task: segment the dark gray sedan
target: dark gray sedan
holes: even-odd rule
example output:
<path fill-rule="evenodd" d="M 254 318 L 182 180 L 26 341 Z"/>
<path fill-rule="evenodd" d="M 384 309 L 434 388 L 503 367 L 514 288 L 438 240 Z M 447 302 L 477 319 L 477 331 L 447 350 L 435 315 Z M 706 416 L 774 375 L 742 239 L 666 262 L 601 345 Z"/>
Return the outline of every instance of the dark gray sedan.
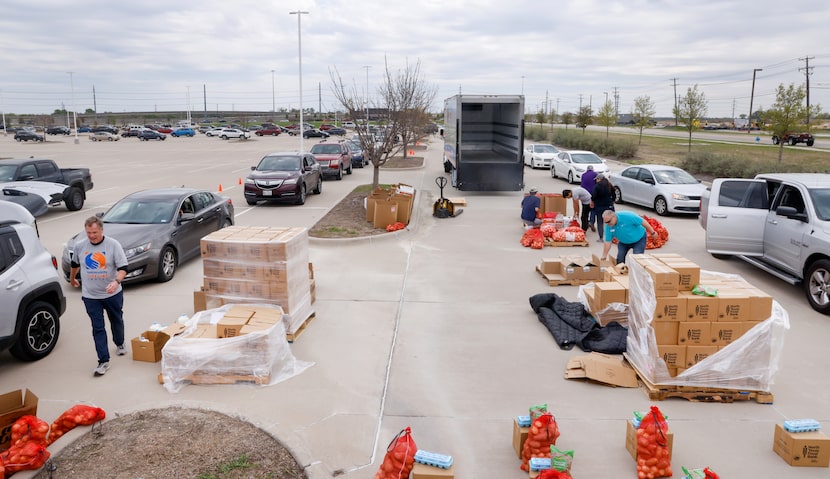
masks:
<path fill-rule="evenodd" d="M 124 281 L 139 281 L 153 279 L 163 283 L 173 278 L 178 265 L 200 255 L 200 241 L 202 237 L 234 223 L 234 208 L 231 200 L 208 191 L 186 188 L 164 188 L 136 192 L 120 200 L 102 215 L 104 234 L 119 241 L 125 251 L 128 262 L 128 272 Z M 68 240 L 63 252 L 61 261 L 64 278 L 68 281 L 71 262 L 75 255 L 75 243 L 86 238 L 84 231 Z"/>

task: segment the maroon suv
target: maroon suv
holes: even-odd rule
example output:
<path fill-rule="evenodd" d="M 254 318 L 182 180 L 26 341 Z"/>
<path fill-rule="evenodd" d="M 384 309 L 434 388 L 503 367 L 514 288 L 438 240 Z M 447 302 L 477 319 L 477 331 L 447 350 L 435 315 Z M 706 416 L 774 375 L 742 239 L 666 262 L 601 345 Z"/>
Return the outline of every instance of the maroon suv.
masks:
<path fill-rule="evenodd" d="M 313 145 L 310 151 L 319 163 L 324 177 L 333 177 L 334 179 L 341 180 L 344 172 L 347 174 L 352 174 L 351 154 L 347 146 L 342 143 L 332 143 L 322 142 Z"/>
<path fill-rule="evenodd" d="M 283 132 L 278 126 L 268 126 L 256 131 L 255 134 L 258 136 L 270 135 L 271 136 L 277 136 Z"/>
<path fill-rule="evenodd" d="M 252 172 L 246 179 L 244 186 L 244 195 L 248 205 L 255 205 L 259 201 L 271 201 L 292 202 L 299 205 L 305 204 L 307 193 L 320 194 L 322 189 L 322 178 L 320 165 L 310 153 L 301 154 L 294 152 L 277 152 L 263 157 L 257 166 L 251 166 Z"/>

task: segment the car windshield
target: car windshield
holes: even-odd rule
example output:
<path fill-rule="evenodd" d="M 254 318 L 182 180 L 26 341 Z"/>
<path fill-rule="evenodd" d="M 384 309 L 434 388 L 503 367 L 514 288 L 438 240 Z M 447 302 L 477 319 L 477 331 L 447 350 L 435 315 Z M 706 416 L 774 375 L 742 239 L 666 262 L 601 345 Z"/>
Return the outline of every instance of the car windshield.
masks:
<path fill-rule="evenodd" d="M 339 154 L 341 150 L 339 145 L 333 144 L 317 144 L 312 147 L 311 152 L 313 154 Z"/>
<path fill-rule="evenodd" d="M 814 205 L 817 216 L 823 221 L 830 221 L 830 189 L 810 189 L 809 191 L 810 197 Z"/>
<path fill-rule="evenodd" d="M 698 180 L 684 170 L 653 170 L 653 174 L 657 183 L 664 184 L 694 184 L 698 183 Z"/>
<path fill-rule="evenodd" d="M 268 156 L 263 158 L 257 168 L 258 171 L 296 171 L 300 169 L 300 158 L 295 156 Z"/>
<path fill-rule="evenodd" d="M 578 153 L 571 155 L 573 163 L 582 164 L 601 164 L 602 160 L 596 155 L 592 153 Z"/>
<path fill-rule="evenodd" d="M 551 145 L 536 145 L 535 147 L 535 151 L 539 153 L 558 153 L 556 152 L 560 151 Z"/>
<path fill-rule="evenodd" d="M 140 224 L 162 224 L 171 222 L 177 204 L 169 199 L 131 199 L 127 198 L 115 204 L 102 218 L 105 223 Z"/>

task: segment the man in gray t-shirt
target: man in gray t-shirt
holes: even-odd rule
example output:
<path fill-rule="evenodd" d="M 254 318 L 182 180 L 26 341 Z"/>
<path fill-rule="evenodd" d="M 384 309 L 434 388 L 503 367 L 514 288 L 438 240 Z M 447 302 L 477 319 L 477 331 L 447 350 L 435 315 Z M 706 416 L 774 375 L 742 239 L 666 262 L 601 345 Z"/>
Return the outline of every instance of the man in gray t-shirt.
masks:
<path fill-rule="evenodd" d="M 576 187 L 572 190 L 568 189 L 563 190 L 562 194 L 563 198 L 567 199 L 571 198 L 573 200 L 574 216 L 579 216 L 580 218 L 581 228 L 586 231 L 589 225 L 589 216 L 591 209 L 590 205 L 592 195 L 584 188 L 580 187 Z"/>
<path fill-rule="evenodd" d="M 85 230 L 87 238 L 76 242 L 70 272 L 70 283 L 74 288 L 79 286 L 77 276 L 80 271 L 82 291 L 82 299 L 92 324 L 92 332 L 99 364 L 93 372 L 97 376 L 105 374 L 109 367 L 110 358 L 104 318 L 105 310 L 110 323 L 113 340 L 117 347 L 117 355 L 126 355 L 123 315 L 123 293 L 121 284 L 127 272 L 127 260 L 123 248 L 117 240 L 103 236 L 103 221 L 96 215 L 85 220 Z"/>

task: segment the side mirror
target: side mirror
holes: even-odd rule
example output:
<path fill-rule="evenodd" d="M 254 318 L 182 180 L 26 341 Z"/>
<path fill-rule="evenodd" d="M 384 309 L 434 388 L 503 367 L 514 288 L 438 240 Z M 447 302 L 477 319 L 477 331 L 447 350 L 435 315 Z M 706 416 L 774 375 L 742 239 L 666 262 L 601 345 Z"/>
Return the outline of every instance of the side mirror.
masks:
<path fill-rule="evenodd" d="M 257 170 L 256 169 L 256 166 L 252 166 L 249 168 L 253 171 Z"/>
<path fill-rule="evenodd" d="M 102 218 L 104 216 L 104 212 L 99 212 L 94 215 L 97 217 Z"/>
<path fill-rule="evenodd" d="M 645 178 L 643 181 L 643 182 L 654 186 L 655 182 L 653 178 Z"/>
<path fill-rule="evenodd" d="M 34 176 L 32 175 L 22 175 L 19 180 L 20 181 L 29 181 L 34 179 Z"/>
<path fill-rule="evenodd" d="M 180 213 L 179 218 L 178 217 L 179 224 L 185 223 L 191 221 L 196 218 L 194 213 Z"/>
<path fill-rule="evenodd" d="M 792 219 L 798 220 L 806 223 L 808 220 L 806 213 L 799 213 L 794 207 L 784 206 L 779 206 L 776 210 L 776 214 L 782 216 Z"/>

